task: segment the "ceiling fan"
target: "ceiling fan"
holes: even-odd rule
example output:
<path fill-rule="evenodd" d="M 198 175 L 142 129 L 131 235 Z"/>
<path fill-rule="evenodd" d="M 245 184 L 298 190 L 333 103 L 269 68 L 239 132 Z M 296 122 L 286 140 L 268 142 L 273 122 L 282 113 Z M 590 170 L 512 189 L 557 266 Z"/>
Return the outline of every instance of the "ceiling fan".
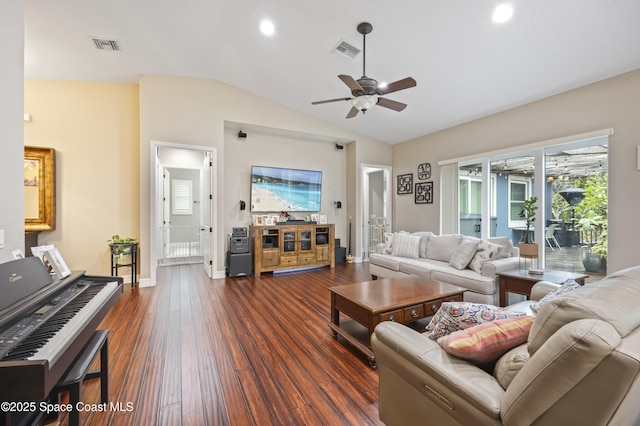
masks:
<path fill-rule="evenodd" d="M 366 35 L 370 33 L 373 27 L 370 23 L 364 22 L 357 25 L 357 31 L 363 35 L 363 76 L 356 80 L 351 76 L 342 74 L 338 76 L 351 90 L 352 97 L 339 98 L 312 102 L 313 105 L 342 101 L 351 101 L 352 107 L 346 116 L 347 119 L 355 117 L 361 110 L 364 113 L 373 106 L 377 105 L 391 109 L 395 111 L 401 111 L 406 108 L 406 104 L 381 97 L 384 95 L 416 86 L 416 82 L 413 78 L 409 77 L 396 81 L 385 86 L 379 87 L 378 82 L 374 79 L 366 76 Z"/>

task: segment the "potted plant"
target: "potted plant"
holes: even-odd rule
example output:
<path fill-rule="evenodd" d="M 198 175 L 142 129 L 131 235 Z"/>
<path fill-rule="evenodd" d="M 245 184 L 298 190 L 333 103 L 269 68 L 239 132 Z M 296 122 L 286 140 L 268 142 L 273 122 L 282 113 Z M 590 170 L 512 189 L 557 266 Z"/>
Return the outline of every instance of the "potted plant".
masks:
<path fill-rule="evenodd" d="M 123 238 L 117 234 L 113 235 L 111 239 L 107 241 L 109 244 L 112 256 L 114 257 L 114 261 L 121 260 L 126 256 L 132 253 L 133 249 L 133 246 L 138 244 L 137 240 L 129 237 Z"/>
<path fill-rule="evenodd" d="M 534 242 L 530 234 L 532 225 L 535 220 L 536 212 L 538 208 L 536 204 L 537 200 L 536 195 L 524 201 L 522 210 L 519 214 L 520 217 L 524 219 L 526 227 L 524 237 L 524 242 L 519 244 L 520 255 L 523 257 L 536 258 L 538 254 L 538 244 Z"/>

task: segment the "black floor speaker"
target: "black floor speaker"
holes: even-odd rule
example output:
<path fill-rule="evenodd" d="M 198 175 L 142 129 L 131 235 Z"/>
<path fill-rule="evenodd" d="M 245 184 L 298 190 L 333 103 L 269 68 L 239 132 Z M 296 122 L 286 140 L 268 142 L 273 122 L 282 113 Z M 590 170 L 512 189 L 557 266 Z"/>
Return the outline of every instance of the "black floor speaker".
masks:
<path fill-rule="evenodd" d="M 230 277 L 237 277 L 248 276 L 252 275 L 252 253 L 233 253 L 227 252 L 227 260 L 226 265 L 227 275 Z"/>

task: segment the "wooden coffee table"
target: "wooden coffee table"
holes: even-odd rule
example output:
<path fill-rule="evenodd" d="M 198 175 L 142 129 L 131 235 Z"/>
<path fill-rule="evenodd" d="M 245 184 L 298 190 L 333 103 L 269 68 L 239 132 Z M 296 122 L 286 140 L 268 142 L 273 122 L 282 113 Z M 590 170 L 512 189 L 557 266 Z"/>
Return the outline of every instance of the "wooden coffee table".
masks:
<path fill-rule="evenodd" d="M 588 278 L 588 275 L 547 269 L 544 270 L 543 274 L 531 274 L 528 270 L 517 269 L 497 273 L 499 284 L 500 306 L 506 306 L 507 302 L 507 293 L 510 292 L 524 295 L 529 298 L 533 285 L 539 281 L 548 281 L 559 284 L 571 278 L 581 285 L 585 285 L 585 278 Z"/>
<path fill-rule="evenodd" d="M 462 301 L 464 292 L 468 289 L 419 277 L 410 276 L 399 278 L 387 278 L 370 281 L 331 287 L 331 321 L 329 325 L 336 339 L 339 334 L 354 347 L 368 357 L 370 365 L 375 366 L 375 356 L 370 347 L 370 338 L 376 325 L 383 321 L 394 321 L 405 324 L 432 316 L 444 301 Z M 366 328 L 366 338 L 360 338 L 352 331 L 353 327 L 345 327 L 340 321 L 340 311 Z"/>

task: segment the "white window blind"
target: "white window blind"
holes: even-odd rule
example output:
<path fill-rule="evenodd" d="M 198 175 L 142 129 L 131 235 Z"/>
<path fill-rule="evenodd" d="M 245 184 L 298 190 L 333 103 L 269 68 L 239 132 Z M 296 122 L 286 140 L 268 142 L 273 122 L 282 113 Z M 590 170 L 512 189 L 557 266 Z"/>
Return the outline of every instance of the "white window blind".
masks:
<path fill-rule="evenodd" d="M 173 203 L 172 214 L 179 215 L 188 215 L 192 214 L 193 199 L 192 196 L 192 181 L 188 180 L 173 179 L 172 182 L 172 197 Z"/>

